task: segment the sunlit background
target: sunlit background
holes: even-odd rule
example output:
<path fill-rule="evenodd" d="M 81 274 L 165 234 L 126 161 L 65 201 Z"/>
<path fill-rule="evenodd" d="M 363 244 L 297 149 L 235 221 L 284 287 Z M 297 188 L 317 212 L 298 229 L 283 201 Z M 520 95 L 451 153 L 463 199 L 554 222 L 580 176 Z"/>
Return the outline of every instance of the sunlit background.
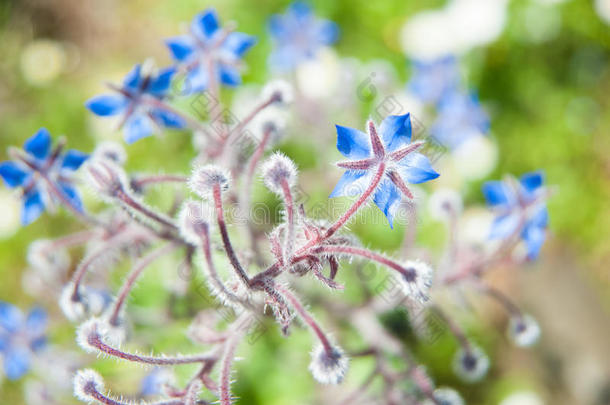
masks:
<path fill-rule="evenodd" d="M 546 404 L 610 404 L 610 30 L 610 0 L 436 0 L 420 1 L 320 0 L 310 2 L 317 14 L 338 23 L 341 38 L 312 62 L 300 67 L 292 77 L 309 103 L 298 111 L 280 148 L 296 161 L 303 173 L 301 187 L 308 195 L 307 204 L 325 200 L 341 173 L 330 165 L 336 160 L 334 123 L 360 127 L 386 97 L 392 96 L 420 121 L 424 134 L 434 118 L 406 89 L 415 60 L 435 59 L 449 54 L 457 56 L 464 84 L 477 94 L 492 123 L 489 136 L 459 149 L 451 159 L 442 159 L 437 187 L 454 187 L 462 191 L 471 209 L 466 213 L 463 237 L 486 216 L 480 188 L 484 180 L 542 169 L 556 192 L 550 202 L 550 235 L 539 260 L 518 274 L 499 270 L 492 279 L 539 319 L 544 334 L 534 349 L 516 349 L 507 344 L 504 332 L 505 316 L 491 301 L 472 297 L 475 314 L 484 319 L 468 329 L 487 349 L 493 362 L 490 377 L 476 385 L 462 385 L 451 373 L 447 361 L 456 344 L 447 336 L 434 346 L 418 345 L 414 347 L 438 382 L 458 388 L 471 404 L 533 405 Z M 87 152 L 102 140 L 121 140 L 121 133 L 111 124 L 88 113 L 83 102 L 104 89 L 104 82 L 119 82 L 132 65 L 152 56 L 159 67 L 172 63 L 162 39 L 181 33 L 194 14 L 208 6 L 214 6 L 223 20 L 236 20 L 240 31 L 257 36 L 259 41 L 245 59 L 244 88 L 225 91 L 237 116 L 248 110 L 249 94 L 272 77 L 266 60 L 272 48 L 266 24 L 270 15 L 284 11 L 289 2 L 265 0 L 182 1 L 156 0 L 121 1 L 5 0 L 0 2 L 0 160 L 7 160 L 6 147 L 20 144 L 43 125 L 55 135 L 66 135 L 71 146 Z M 43 286 L 32 286 L 24 256 L 32 239 L 62 235 L 79 228 L 64 211 L 44 217 L 23 229 L 19 222 L 19 203 L 10 190 L 0 187 L 0 299 L 25 309 L 39 303 L 53 315 L 49 332 L 51 342 L 65 359 L 84 365 L 96 362 L 113 391 L 136 395 L 145 370 L 87 356 L 72 343 L 73 327 L 62 321 L 53 294 Z M 309 337 L 304 330 L 295 330 L 290 339 L 283 339 L 270 321 L 270 331 L 253 345 L 244 345 L 236 376 L 235 392 L 244 404 L 278 404 L 332 403 L 333 390 L 321 394 L 307 372 Z M 206 303 L 200 297 L 175 293 L 176 265 L 169 259 L 150 270 L 136 291 L 131 304 L 148 326 L 138 328 L 138 342 L 145 351 L 188 352 L 195 348 L 183 334 L 190 318 Z M 187 132 L 173 131 L 128 146 L 129 168 L 138 171 L 188 172 L 194 148 Z M 34 392 L 41 383 L 70 387 L 70 378 L 53 370 L 57 363 L 42 363 L 21 381 L 0 381 L 0 404 L 37 404 Z M 400 249 L 406 227 L 400 225 L 390 232 L 383 220 L 371 225 L 353 224 L 365 244 L 389 253 Z M 436 250 L 444 241 L 444 227 L 425 213 L 426 192 L 421 190 L 423 208 L 416 238 Z M 366 364 L 354 362 L 351 377 L 355 382 L 364 377 Z M 102 207 L 90 193 L 84 196 L 88 207 Z M 126 268 L 117 270 L 112 282 L 117 286 Z M 166 318 L 183 327 L 162 329 Z M 276 205 L 272 197 L 260 191 L 259 199 Z M 147 319 L 147 308 L 157 309 L 161 315 Z M 188 111 L 188 100 L 180 103 Z M 348 298 L 359 293 L 346 291 Z"/>

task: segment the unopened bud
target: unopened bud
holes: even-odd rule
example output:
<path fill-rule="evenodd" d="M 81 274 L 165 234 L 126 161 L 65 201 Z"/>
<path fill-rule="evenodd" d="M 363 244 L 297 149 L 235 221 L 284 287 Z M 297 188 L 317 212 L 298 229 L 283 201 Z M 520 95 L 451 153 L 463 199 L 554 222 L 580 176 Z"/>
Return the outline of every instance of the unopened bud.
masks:
<path fill-rule="evenodd" d="M 290 188 L 296 184 L 297 178 L 297 170 L 295 164 L 286 156 L 279 152 L 275 152 L 263 165 L 262 170 L 262 174 L 265 185 L 272 191 L 281 195 L 283 194 L 283 185 L 285 181 Z"/>
<path fill-rule="evenodd" d="M 191 190 L 202 198 L 205 199 L 211 198 L 215 187 L 219 186 L 223 191 L 228 189 L 230 182 L 230 176 L 228 172 L 218 166 L 212 165 L 206 165 L 204 166 L 196 167 L 193 171 L 188 183 Z"/>
<path fill-rule="evenodd" d="M 309 366 L 309 369 L 315 380 L 322 384 L 338 384 L 343 381 L 349 365 L 349 360 L 339 347 L 333 347 L 330 353 L 326 350 L 324 346 L 320 344 L 312 352 L 312 360 Z"/>

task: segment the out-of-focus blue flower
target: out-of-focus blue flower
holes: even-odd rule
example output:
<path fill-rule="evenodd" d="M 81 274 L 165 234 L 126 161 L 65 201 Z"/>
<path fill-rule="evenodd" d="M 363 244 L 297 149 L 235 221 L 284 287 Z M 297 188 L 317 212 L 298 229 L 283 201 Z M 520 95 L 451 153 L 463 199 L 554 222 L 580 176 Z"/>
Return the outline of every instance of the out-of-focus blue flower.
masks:
<path fill-rule="evenodd" d="M 66 200 L 78 210 L 82 210 L 82 203 L 78 193 L 72 184 L 72 175 L 84 162 L 89 156 L 76 150 L 69 150 L 63 154 L 61 145 L 52 150 L 52 141 L 49 131 L 42 127 L 24 143 L 23 149 L 25 153 L 20 152 L 16 153 L 17 157 L 14 161 L 5 161 L 0 163 L 0 175 L 8 188 L 22 188 L 23 205 L 21 219 L 23 225 L 27 225 L 36 220 L 50 203 L 55 203 L 58 197 L 56 192 L 62 193 Z"/>
<path fill-rule="evenodd" d="M 351 161 L 339 162 L 338 166 L 347 169 L 329 197 L 348 196 L 354 196 L 362 194 L 372 182 L 382 163 L 385 167 L 381 181 L 374 193 L 374 202 L 385 215 L 392 228 L 394 215 L 399 206 L 403 196 L 413 198 L 412 194 L 408 188 L 407 183 L 415 184 L 423 183 L 436 178 L 440 175 L 432 168 L 430 162 L 426 156 L 415 151 L 422 146 L 421 142 L 411 143 L 412 129 L 410 114 L 391 116 L 386 117 L 381 124 L 378 132 L 371 120 L 368 124 L 368 135 L 358 130 L 337 125 L 337 149 Z"/>
<path fill-rule="evenodd" d="M 469 94 L 457 90 L 446 93 L 441 99 L 437 106 L 437 117 L 431 129 L 431 133 L 434 138 L 447 147 L 452 148 L 459 146 L 462 142 L 471 137 L 485 135 L 489 130 L 490 124 L 488 116 L 481 107 L 476 94 Z"/>
<path fill-rule="evenodd" d="M 156 127 L 177 128 L 183 128 L 185 124 L 184 120 L 166 107 L 162 100 L 166 98 L 173 77 L 176 71 L 173 67 L 162 69 L 155 75 L 142 72 L 142 68 L 139 63 L 126 76 L 121 87 L 112 87 L 117 94 L 105 94 L 94 97 L 87 101 L 86 106 L 95 114 L 103 117 L 123 114 L 121 126 L 124 126 L 124 137 L 127 143 L 132 143 L 144 137 L 150 136 L 156 131 Z"/>
<path fill-rule="evenodd" d="M 230 30 L 221 28 L 219 19 L 214 9 L 210 8 L 196 15 L 191 24 L 189 34 L 166 39 L 166 43 L 173 57 L 180 68 L 185 70 L 187 75 L 184 86 L 184 94 L 190 94 L 203 91 L 209 87 L 211 74 L 214 74 L 219 82 L 228 86 L 237 86 L 242 82 L 239 70 L 243 58 L 246 53 L 256 42 L 255 37 L 239 32 L 231 32 Z"/>
<path fill-rule="evenodd" d="M 155 368 L 150 372 L 141 380 L 140 387 L 140 395 L 144 397 L 152 396 L 157 395 L 162 393 L 162 389 L 165 384 L 169 384 L 173 382 L 173 374 L 168 369 L 160 368 Z"/>
<path fill-rule="evenodd" d="M 275 47 L 269 58 L 270 65 L 279 70 L 289 70 L 301 63 L 315 57 L 320 48 L 333 44 L 338 39 L 339 29 L 334 22 L 318 18 L 313 13 L 310 6 L 302 2 L 292 3 L 285 14 L 271 16 L 269 23 L 269 28 Z"/>
<path fill-rule="evenodd" d="M 426 103 L 435 104 L 439 102 L 443 96 L 458 89 L 460 85 L 460 75 L 456 60 L 454 56 L 448 56 L 432 61 L 413 61 L 413 73 L 408 85 L 409 90 Z"/>
<path fill-rule="evenodd" d="M 8 379 L 15 380 L 20 378 L 30 370 L 32 355 L 44 347 L 46 343 L 45 333 L 47 326 L 47 314 L 42 308 L 33 308 L 26 317 L 20 309 L 11 304 L 0 301 L 0 356 L 2 359 L 4 373 Z"/>
<path fill-rule="evenodd" d="M 483 192 L 489 205 L 496 210 L 498 214 L 493 223 L 490 233 L 490 239 L 503 239 L 520 236 L 527 246 L 527 255 L 530 260 L 536 259 L 545 240 L 548 221 L 548 211 L 546 205 L 546 199 L 548 195 L 544 186 L 544 176 L 541 171 L 524 174 L 519 181 L 512 178 L 506 181 L 491 181 L 484 184 Z"/>

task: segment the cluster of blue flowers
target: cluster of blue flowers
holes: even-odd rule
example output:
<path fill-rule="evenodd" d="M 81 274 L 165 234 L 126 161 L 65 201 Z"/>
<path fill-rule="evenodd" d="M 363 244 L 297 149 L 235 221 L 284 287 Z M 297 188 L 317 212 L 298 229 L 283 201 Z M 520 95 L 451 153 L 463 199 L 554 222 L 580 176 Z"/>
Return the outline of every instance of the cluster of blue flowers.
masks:
<path fill-rule="evenodd" d="M 47 314 L 42 308 L 34 308 L 25 317 L 20 309 L 6 302 L 0 302 L 0 358 L 2 361 L 4 373 L 6 377 L 12 380 L 18 379 L 28 372 L 31 366 L 33 354 L 43 349 L 46 343 Z"/>
<path fill-rule="evenodd" d="M 183 176 L 151 176 L 148 181 L 188 183 L 194 193 L 214 204 L 216 222 L 181 213 L 178 218 L 145 205 L 139 198 L 143 188 L 133 191 L 121 164 L 112 159 L 91 159 L 88 170 L 107 193 L 108 201 L 140 219 L 129 229 L 131 217 L 115 219 L 121 231 L 105 223 L 102 248 L 83 261 L 62 295 L 75 320 L 88 315 L 94 299 L 84 300 L 86 288 L 81 285 L 88 267 L 106 253 L 104 246 L 138 255 L 156 241 L 168 242 L 168 247 L 144 257 L 129 276 L 117 301 L 103 295 L 104 308 L 115 304 L 111 320 L 92 318 L 80 328 L 82 346 L 130 361 L 161 365 L 204 363 L 202 374 L 211 372 L 203 358 L 171 360 L 125 354 L 103 340 L 110 334 L 121 335 L 123 305 L 140 272 L 151 262 L 168 252 L 185 247 L 185 263 L 192 260 L 194 251 L 202 246 L 215 294 L 233 305 L 252 310 L 251 302 L 238 296 L 241 291 L 226 288 L 214 267 L 210 239 L 210 222 L 219 228 L 225 253 L 248 294 L 264 292 L 285 332 L 293 317 L 287 303 L 302 317 L 322 342 L 310 369 L 319 382 L 340 383 L 347 369 L 347 359 L 342 351 L 334 348 L 311 316 L 289 289 L 275 283 L 275 277 L 285 270 L 303 264 L 295 273 L 310 271 L 330 288 L 339 288 L 334 278 L 339 268 L 339 258 L 361 257 L 398 271 L 405 293 L 425 303 L 433 280 L 431 266 L 414 259 L 404 264 L 351 244 L 336 234 L 370 199 L 382 211 L 392 229 L 402 201 L 415 199 L 410 185 L 425 183 L 440 177 L 423 151 L 424 141 L 413 139 L 411 114 L 388 115 L 380 124 L 368 120 L 365 132 L 336 124 L 337 149 L 347 160 L 336 164 L 345 171 L 329 197 L 359 197 L 332 226 L 309 223 L 304 209 L 297 213 L 292 193 L 297 177 L 296 165 L 284 155 L 275 154 L 262 169 L 265 185 L 283 199 L 287 220 L 269 236 L 270 250 L 278 262 L 251 278 L 231 244 L 223 213 L 223 192 L 229 187 L 230 169 L 211 164 L 195 169 L 190 179 Z M 198 130 L 192 119 L 170 106 L 172 86 L 178 84 L 177 96 L 209 91 L 218 96 L 218 85 L 233 87 L 241 84 L 242 59 L 256 42 L 254 37 L 234 30 L 232 26 L 222 27 L 215 10 L 208 9 L 194 16 L 187 34 L 165 40 L 175 64 L 154 72 L 147 63 L 135 65 L 119 86 L 109 85 L 112 93 L 95 96 L 86 102 L 87 109 L 101 117 L 118 116 L 128 145 L 165 128 Z M 75 173 L 90 157 L 76 150 L 64 150 L 63 140 L 53 147 L 50 133 L 42 127 L 19 149 L 10 150 L 11 160 L 0 163 L 0 175 L 8 188 L 19 190 L 23 202 L 22 225 L 30 224 L 46 210 L 60 204 L 84 216 L 84 208 L 75 185 Z M 421 101 L 436 108 L 437 116 L 431 132 L 436 139 L 452 149 L 470 137 L 484 135 L 489 129 L 489 120 L 475 96 L 463 89 L 456 60 L 450 57 L 431 62 L 415 62 L 409 88 Z M 496 214 L 489 236 L 512 249 L 517 242 L 524 241 L 529 261 L 537 258 L 547 235 L 548 216 L 546 201 L 549 196 L 542 172 L 532 172 L 521 177 L 484 183 L 483 194 Z M 292 4 L 284 15 L 273 15 L 268 26 L 275 46 L 268 63 L 276 70 L 290 70 L 316 57 L 322 48 L 336 42 L 339 28 L 332 22 L 316 17 L 309 6 L 299 2 Z M 47 317 L 43 310 L 36 308 L 26 316 L 11 304 L 0 302 L 0 355 L 7 378 L 19 379 L 31 368 L 32 356 L 44 346 Z M 87 371 L 77 375 L 76 394 L 88 401 L 103 398 L 98 377 Z M 142 381 L 141 397 L 156 396 L 171 378 L 163 369 L 156 369 Z M 461 356 L 482 378 L 490 364 L 479 361 L 479 353 L 467 344 Z M 285 98 L 275 90 L 255 113 Z M 265 145 L 253 154 L 250 176 L 254 174 Z M 330 278 L 323 275 L 320 256 L 330 264 Z M 221 390 L 221 404 L 231 404 L 228 388 Z M 117 236 L 127 228 L 132 232 L 126 242 Z M 235 347 L 225 346 L 220 352 L 233 354 Z M 523 327 L 525 318 L 519 314 L 516 324 Z M 233 344 L 227 337 L 215 343 Z M 230 372 L 222 372 L 223 378 L 230 378 Z M 130 241 L 138 247 L 126 249 Z"/>
<path fill-rule="evenodd" d="M 470 138 L 487 134 L 490 126 L 489 118 L 481 106 L 475 93 L 464 90 L 456 57 L 449 56 L 431 61 L 414 61 L 413 66 L 413 74 L 407 88 L 424 103 L 435 107 L 437 116 L 430 130 L 433 137 L 442 144 L 452 149 L 458 147 L 461 143 Z"/>

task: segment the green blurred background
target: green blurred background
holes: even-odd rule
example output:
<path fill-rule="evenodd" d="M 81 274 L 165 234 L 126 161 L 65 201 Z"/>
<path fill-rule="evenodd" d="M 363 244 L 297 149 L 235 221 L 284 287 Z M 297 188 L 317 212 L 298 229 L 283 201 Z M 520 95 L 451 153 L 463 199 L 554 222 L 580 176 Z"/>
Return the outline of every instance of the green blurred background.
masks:
<path fill-rule="evenodd" d="M 534 392 L 545 404 L 610 404 L 610 269 L 610 112 L 610 27 L 596 13 L 591 0 L 570 0 L 559 3 L 530 0 L 511 0 L 508 5 L 506 23 L 497 40 L 464 53 L 461 60 L 467 84 L 479 92 L 481 101 L 491 115 L 492 137 L 499 146 L 498 166 L 490 178 L 544 168 L 549 183 L 559 187 L 550 204 L 550 236 L 540 260 L 521 276 L 509 276 L 508 289 L 539 319 L 544 331 L 542 344 L 530 351 L 509 349 L 502 334 L 503 317 L 483 309 L 484 326 L 473 323 L 471 332 L 489 350 L 494 366 L 491 376 L 481 384 L 465 387 L 452 378 L 448 361 L 456 345 L 448 337 L 433 347 L 416 347 L 439 383 L 455 386 L 474 404 L 495 404 L 517 391 Z M 160 66 L 171 63 L 161 39 L 181 32 L 179 27 L 208 5 L 215 6 L 223 20 L 237 20 L 240 31 L 256 35 L 260 41 L 246 58 L 245 82 L 263 84 L 269 77 L 266 61 L 271 45 L 265 29 L 268 16 L 283 11 L 289 2 L 232 0 L 215 1 L 147 1 L 0 0 L 0 150 L 21 143 L 43 125 L 56 135 L 65 134 L 71 146 L 88 152 L 102 139 L 120 140 L 120 135 L 103 126 L 84 109 L 83 101 L 102 90 L 104 80 L 118 81 L 132 65 L 152 55 Z M 312 2 L 317 13 L 339 23 L 342 35 L 335 48 L 339 57 L 354 57 L 364 61 L 383 59 L 393 64 L 401 84 L 407 81 L 410 68 L 401 46 L 401 30 L 406 21 L 423 10 L 443 7 L 445 1 L 419 1 L 321 0 Z M 300 404 L 321 401 L 307 372 L 309 336 L 299 329 L 287 341 L 273 330 L 256 344 L 242 349 L 245 360 L 239 363 L 235 390 L 245 404 Z M 0 298 L 25 308 L 40 300 L 20 292 L 27 244 L 35 238 L 61 235 L 78 228 L 63 211 L 55 216 L 47 215 L 25 229 L 15 227 L 17 208 L 9 192 L 0 189 Z M 196 294 L 174 300 L 157 280 L 170 263 L 151 270 L 137 291 L 133 303 L 142 307 L 174 304 L 176 327 L 162 330 L 142 328 L 138 342 L 154 342 L 154 350 L 173 352 L 194 350 L 182 333 L 194 311 L 202 306 Z M 318 137 L 297 133 L 280 145 L 305 171 L 302 187 L 314 201 L 325 197 L 340 173 L 327 174 L 334 128 L 341 118 L 329 117 Z M 188 134 L 173 131 L 160 138 L 149 138 L 128 147 L 130 169 L 141 171 L 187 172 L 194 151 Z M 367 245 L 390 252 L 401 245 L 402 228 L 389 232 L 385 226 L 354 226 Z M 100 360 L 100 369 L 116 392 L 134 392 L 129 384 L 142 376 L 142 370 Z M 432 247 L 442 245 L 443 229 L 438 223 L 423 221 L 417 238 Z M 4 382 L 0 392 L 0 403 L 21 404 L 23 382 Z M 54 342 L 70 347 L 72 328 L 56 322 L 50 331 Z M 481 204 L 480 180 L 464 185 L 467 203 Z M 366 376 L 367 362 L 354 362 L 350 383 Z M 535 26 L 553 17 L 552 32 L 537 36 Z M 370 113 L 364 104 L 355 106 L 362 121 Z M 270 196 L 261 194 L 260 198 L 273 202 Z M 123 270 L 117 270 L 117 286 Z"/>

